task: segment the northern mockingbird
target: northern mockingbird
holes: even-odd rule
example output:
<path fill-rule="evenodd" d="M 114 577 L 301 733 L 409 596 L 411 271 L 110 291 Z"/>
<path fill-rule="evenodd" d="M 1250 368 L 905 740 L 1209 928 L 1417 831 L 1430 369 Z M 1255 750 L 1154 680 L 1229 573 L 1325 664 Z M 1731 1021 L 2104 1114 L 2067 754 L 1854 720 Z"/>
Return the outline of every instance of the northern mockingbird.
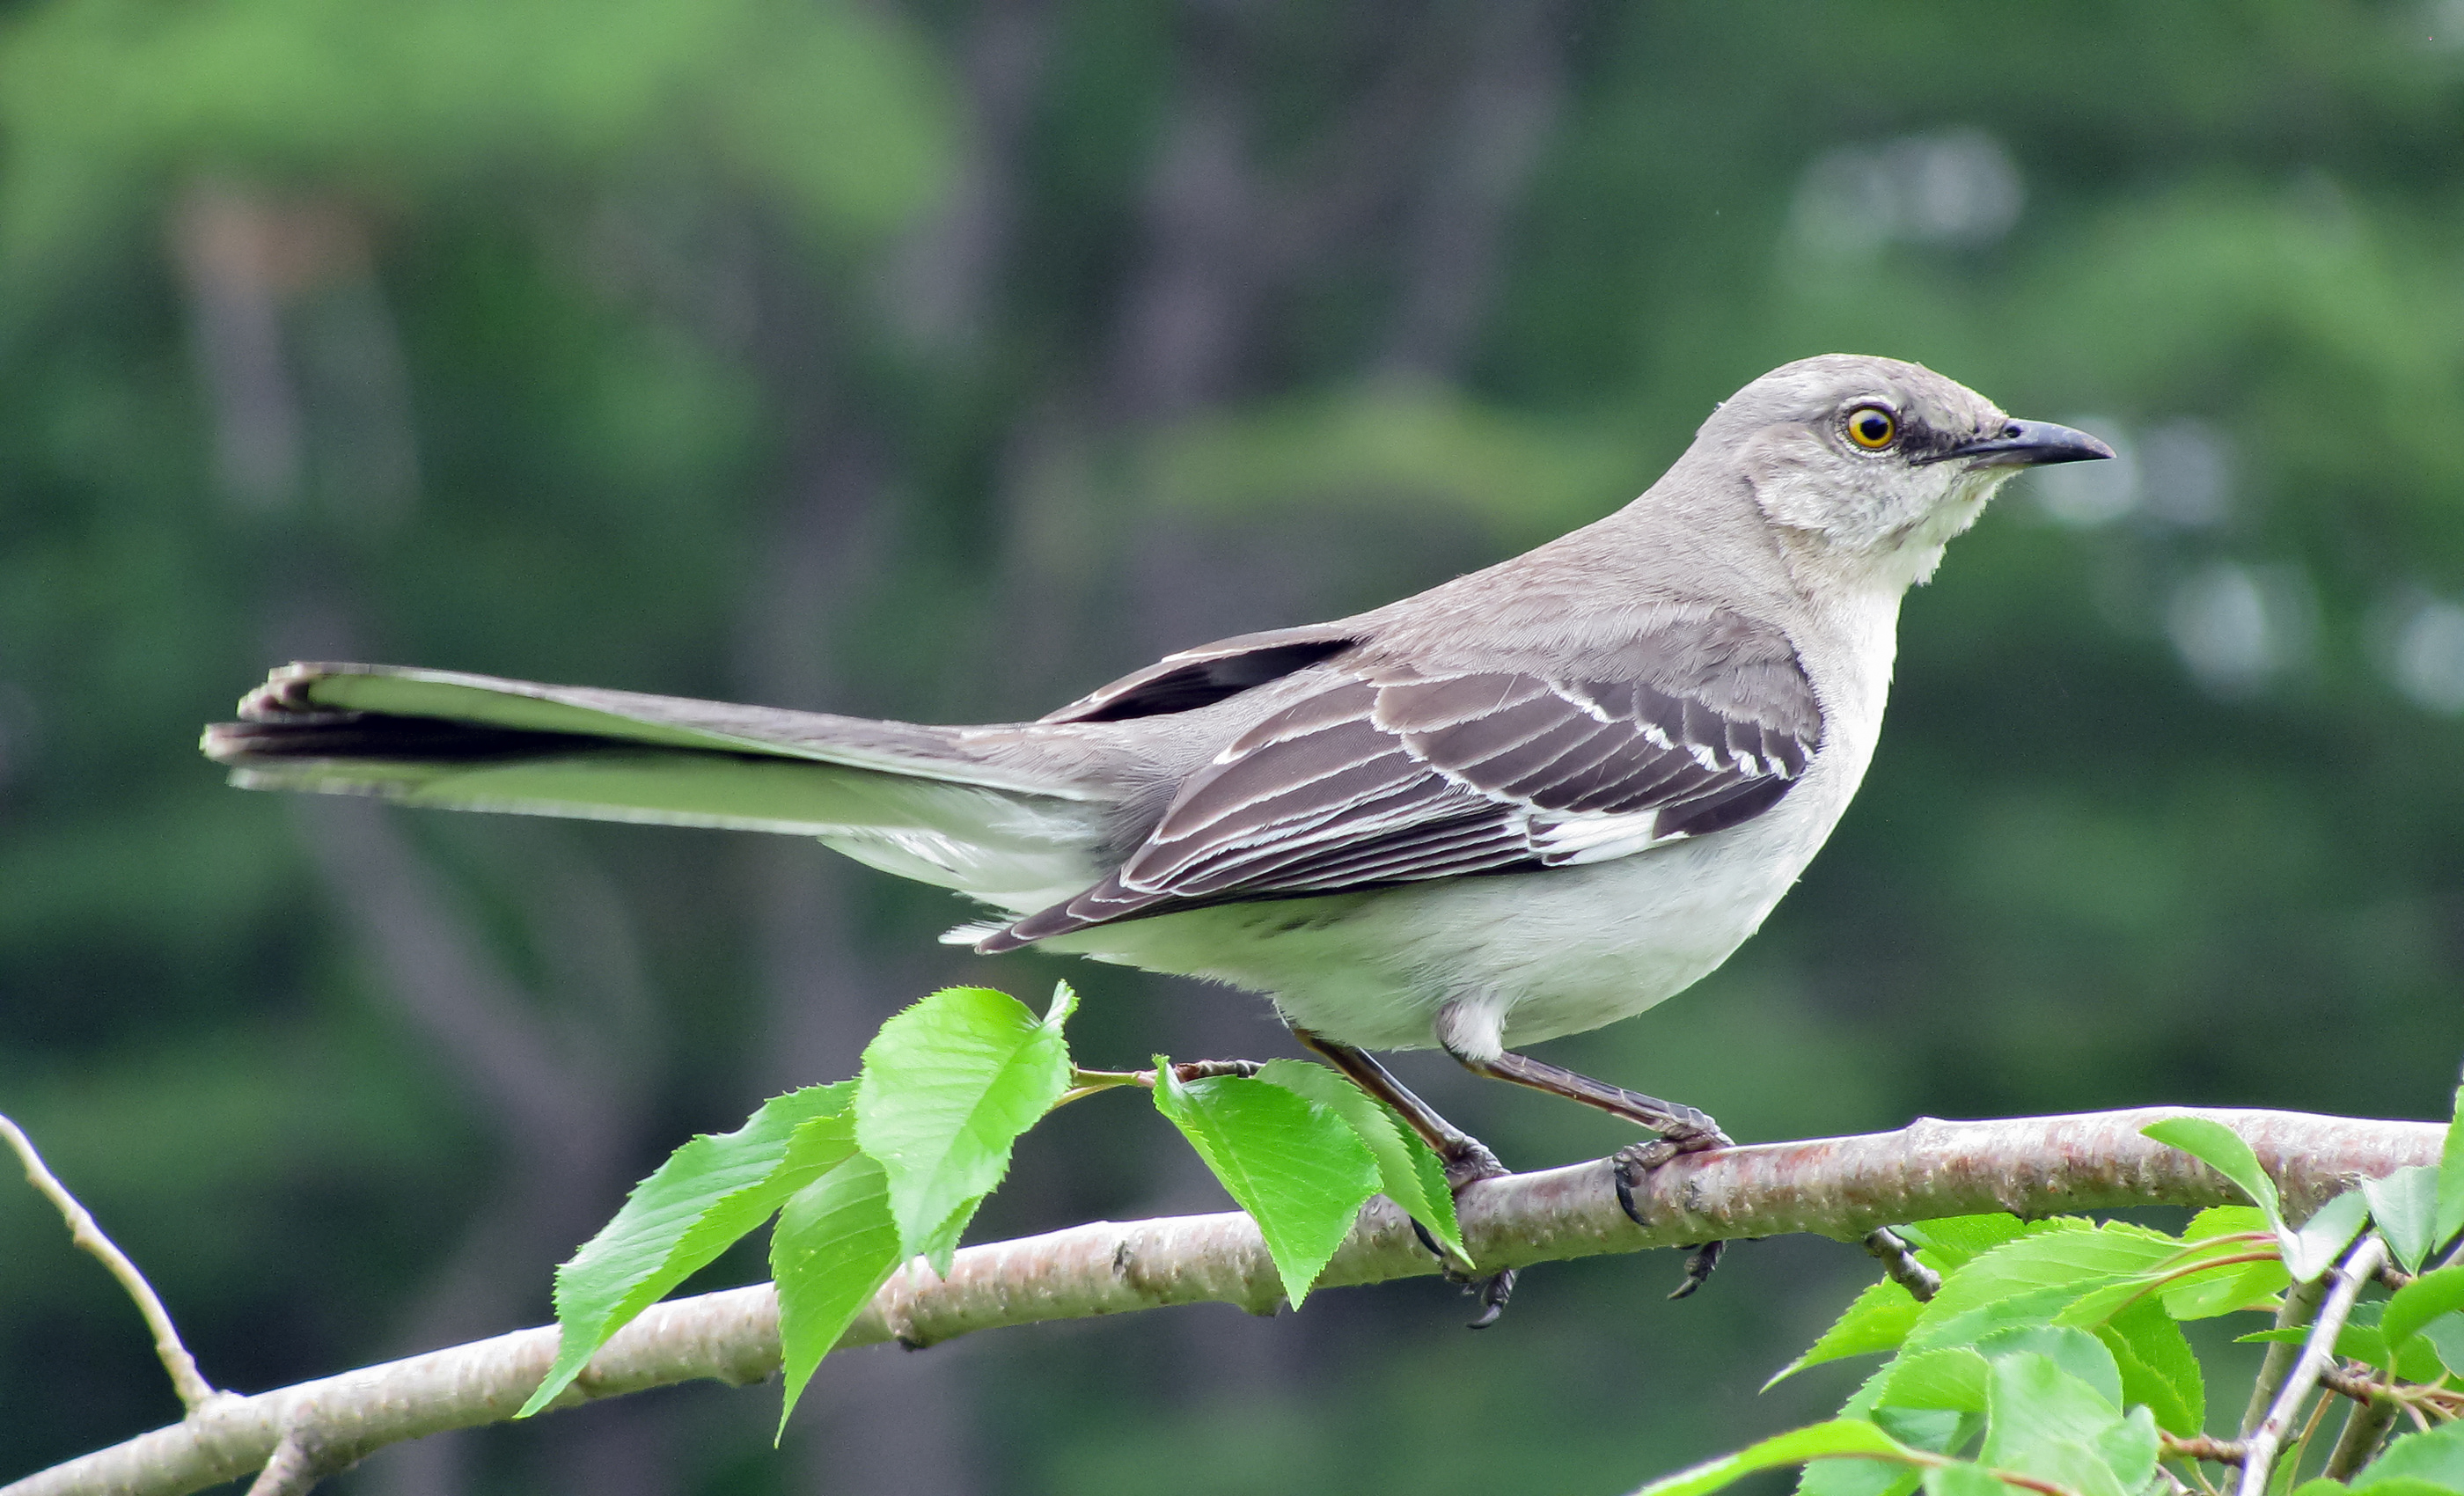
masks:
<path fill-rule="evenodd" d="M 1301 1038 L 1396 1107 L 1441 1152 L 1457 1183 L 1499 1170 L 1493 1156 L 1406 1091 L 1363 1050 L 1441 1046 L 1473 1071 L 1564 1095 L 1633 1120 L 1659 1135 L 1617 1155 L 1621 1197 L 1639 1169 L 1727 1141 L 1707 1115 L 1524 1057 L 1511 1047 L 1630 1018 L 1697 981 L 1756 930 L 1829 835 L 1866 770 L 1884 709 L 1901 600 L 2018 468 L 2114 455 L 2093 435 L 2009 416 L 1979 395 L 1915 363 L 1829 355 L 1774 369 L 1716 408 L 1667 474 L 1621 511 L 1522 556 L 1353 618 L 1231 638 L 1174 654 L 1029 724 L 928 726 L 385 667 L 301 664 L 280 669 L 203 742 L 244 786 L 368 794 L 428 805 L 810 834 L 873 868 L 967 893 L 996 914 L 952 935 L 987 954 L 1033 945 L 1265 993 Z"/>

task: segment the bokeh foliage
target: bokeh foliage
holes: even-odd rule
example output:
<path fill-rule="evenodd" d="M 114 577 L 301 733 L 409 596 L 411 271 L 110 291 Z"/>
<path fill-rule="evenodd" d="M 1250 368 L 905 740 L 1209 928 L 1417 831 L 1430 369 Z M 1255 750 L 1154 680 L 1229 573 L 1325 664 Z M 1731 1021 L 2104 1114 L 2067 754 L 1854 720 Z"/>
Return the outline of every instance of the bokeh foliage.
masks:
<path fill-rule="evenodd" d="M 1804 886 L 1731 967 L 1654 1016 L 1551 1047 L 1562 1060 L 1700 1104 L 1755 1139 L 1969 1114 L 2176 1100 L 2436 1115 L 2464 1039 L 2464 16 L 2447 4 L 1703 6 L 715 0 L 343 6 L 329 0 L 20 0 L 0 22 L 0 1100 L 152 1271 L 217 1378 L 252 1389 L 545 1317 L 548 1272 L 668 1147 L 793 1084 L 841 1079 L 879 1018 L 948 981 L 1038 988 L 1060 962 L 979 962 L 932 945 L 951 907 L 793 847 L 694 832 L 342 814 L 224 790 L 189 742 L 281 656 L 340 655 L 941 719 L 1034 713 L 1180 644 L 1366 605 L 1503 555 L 1622 502 L 1676 453 L 1710 403 L 1778 361 L 1839 348 L 1921 359 L 2029 415 L 2088 424 L 2130 448 L 2136 481 L 2021 482 L 1907 606 L 1894 714 L 1866 790 Z M 1616 1489 L 1818 1413 L 1839 1389 L 1750 1391 L 1819 1325 L 1863 1260 L 1804 1242 L 1740 1250 L 1708 1293 L 1663 1307 L 1674 1263 L 1576 1265 L 1529 1276 L 1507 1323 L 1474 1341 L 1435 1289 L 1319 1295 L 1299 1318 L 1057 1327 L 819 1375 L 786 1456 L 762 1455 L 762 1395 L 685 1392 L 365 1470 L 364 1488 L 1142 1490 L 1168 1459 L 1189 1489 Z M 31 1198 L 0 1192 L 0 1466 L 22 1470 L 175 1416 L 134 1322 Z M 1064 1114 L 1028 1143 L 979 1234 L 1219 1203 L 1168 1139 Z M 1241 998 L 1077 969 L 1089 1062 L 1279 1050 L 1277 1030 Z M 1415 1068 L 1447 1108 L 1524 1166 L 1607 1151 L 1606 1121 Z"/>

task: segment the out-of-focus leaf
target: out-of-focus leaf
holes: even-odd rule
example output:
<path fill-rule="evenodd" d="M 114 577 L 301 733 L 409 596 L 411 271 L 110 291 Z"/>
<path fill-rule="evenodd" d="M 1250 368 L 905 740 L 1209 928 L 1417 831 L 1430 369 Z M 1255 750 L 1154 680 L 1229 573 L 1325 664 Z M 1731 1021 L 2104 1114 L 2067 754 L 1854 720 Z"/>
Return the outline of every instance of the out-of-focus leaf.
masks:
<path fill-rule="evenodd" d="M 2434 1246 L 2443 1246 L 2464 1231 L 2464 1087 L 2459 1087 L 2454 1094 L 2453 1119 L 2443 1144 L 2436 1196 Z"/>
<path fill-rule="evenodd" d="M 2379 1458 L 2355 1474 L 2350 1483 L 2355 1490 L 2377 1490 L 2397 1480 L 2422 1481 L 2453 1491 L 2464 1491 L 2464 1421 L 2450 1421 L 2425 1431 L 2404 1434 L 2392 1441 Z"/>
<path fill-rule="evenodd" d="M 2450 1375 L 2464 1380 L 2464 1315 L 2446 1315 L 2431 1321 L 2418 1331 L 2421 1340 L 2429 1344 Z"/>
<path fill-rule="evenodd" d="M 1923 1474 L 1923 1485 L 1927 1496 L 2010 1496 L 2013 1489 L 1981 1466 L 1964 1462 L 1927 1468 Z"/>
<path fill-rule="evenodd" d="M 2361 1232 L 2368 1215 L 2367 1200 L 2358 1189 L 2348 1189 L 2321 1207 L 2294 1233 L 2283 1253 L 2286 1269 L 2296 1282 L 2312 1282 L 2327 1270 Z"/>
<path fill-rule="evenodd" d="M 2275 1182 L 2260 1166 L 2247 1142 L 2226 1126 L 2208 1117 L 2183 1116 L 2165 1119 L 2142 1129 L 2142 1134 L 2191 1154 L 2241 1189 L 2276 1229 L 2283 1229 L 2280 1199 Z"/>
<path fill-rule="evenodd" d="M 780 1425 L 781 1430 L 817 1366 L 902 1261 L 900 1235 L 891 1211 L 886 1172 L 876 1159 L 857 1153 L 797 1192 L 781 1208 L 772 1236 L 770 1262 L 778 1291 L 784 1391 Z"/>
<path fill-rule="evenodd" d="M 2064 1372 L 2086 1384 L 2119 1410 L 2123 1405 L 2123 1382 L 2115 1356 L 2100 1338 L 2082 1330 L 2052 1325 L 2013 1327 L 1980 1339 L 1973 1348 L 1991 1363 L 2019 1354 L 2042 1354 Z"/>
<path fill-rule="evenodd" d="M 2393 1255 L 2406 1271 L 2418 1271 L 2425 1258 L 2439 1244 L 2436 1239 L 2438 1170 L 2431 1166 L 2407 1166 L 2382 1178 L 2364 1179 L 2359 1186 L 2367 1201 L 2370 1216 Z"/>
<path fill-rule="evenodd" d="M 2198 1359 L 2172 1317 L 2158 1303 L 2149 1300 L 2113 1316 L 2097 1332 L 2113 1353 L 2121 1375 L 2123 1402 L 2147 1406 L 2159 1426 L 2186 1438 L 2203 1431 L 2205 1424 L 2204 1377 Z"/>
<path fill-rule="evenodd" d="M 966 1212 L 996 1186 L 1006 1169 L 1016 1138 L 1042 1117 L 1067 1089 L 1072 1068 L 1058 1020 L 1047 1023 L 1008 995 L 979 987 L 953 987 L 935 993 L 888 1021 L 866 1049 L 854 1108 L 858 1142 L 885 1169 L 891 1206 L 908 1255 L 928 1255 L 937 1272 L 945 1272 Z M 1066 1017 L 1069 998 L 1065 987 L 1055 995 L 1054 1013 Z"/>
<path fill-rule="evenodd" d="M 1381 1192 L 1432 1233 L 1465 1266 L 1471 1265 L 1469 1251 L 1463 1240 L 1443 1165 L 1431 1148 L 1382 1104 L 1332 1069 L 1299 1060 L 1277 1059 L 1262 1067 L 1257 1078 L 1287 1089 L 1336 1112 L 1354 1130 L 1377 1164 Z"/>
<path fill-rule="evenodd" d="M 2145 1470 L 2138 1469 L 2142 1443 L 2116 1406 L 2089 1384 L 2064 1371 L 2048 1356 L 2028 1352 L 1994 1361 L 1989 1385 L 1989 1423 L 1979 1461 L 1984 1464 L 2054 1481 L 2088 1496 L 2135 1496 L 2153 1472 L 2156 1443 L 2152 1422 L 2141 1409 L 2137 1421 L 2145 1427 Z"/>
<path fill-rule="evenodd" d="M 2380 1326 L 2389 1342 L 2399 1344 L 2421 1331 L 2431 1321 L 2464 1308 L 2464 1264 L 2425 1273 L 2401 1288 L 2387 1301 Z"/>
<path fill-rule="evenodd" d="M 607 1339 L 641 1311 L 769 1219 L 788 1197 L 842 1160 L 854 1146 L 825 1130 L 805 1133 L 804 1129 L 843 1117 L 855 1097 L 852 1082 L 801 1089 L 764 1103 L 742 1127 L 729 1133 L 696 1135 L 632 1190 L 615 1217 L 557 1271 L 555 1299 L 561 1333 L 558 1358 L 517 1416 L 534 1415 L 561 1393 Z"/>
<path fill-rule="evenodd" d="M 1913 1462 L 1915 1454 L 1863 1419 L 1841 1419 L 1769 1438 L 1737 1453 L 1677 1473 L 1640 1488 L 1634 1496 L 1705 1496 L 1755 1472 L 1819 1460 L 1846 1457 Z"/>
<path fill-rule="evenodd" d="M 1874 1402 L 1879 1406 L 1982 1413 L 1985 1409 L 1989 1362 L 1978 1351 L 1963 1347 L 1903 1355 L 1888 1368 Z"/>
<path fill-rule="evenodd" d="M 2013 1215 L 1999 1212 L 1918 1221 L 1895 1228 L 1904 1239 L 1928 1252 L 1931 1265 L 1941 1271 L 1953 1271 L 1984 1253 L 2028 1233 L 2028 1224 Z"/>
<path fill-rule="evenodd" d="M 1764 1384 L 1764 1391 L 1804 1368 L 1854 1355 L 1895 1349 L 1901 1345 L 1925 1308 L 1903 1286 L 1887 1279 L 1869 1286 L 1809 1350 L 1784 1367 Z"/>
<path fill-rule="evenodd" d="M 1248 1077 L 1216 1077 L 1184 1084 L 1177 1079 L 1167 1059 L 1157 1056 L 1155 1104 L 1184 1134 L 1238 1203 L 1255 1219 L 1295 1309 L 1380 1184 L 1375 1160 L 1355 1131 L 1336 1112 L 1278 1085 Z"/>
<path fill-rule="evenodd" d="M 2275 1229 L 2264 1212 L 2253 1206 L 2222 1205 L 2208 1207 L 2196 1213 L 2182 1234 L 2185 1243 L 2192 1243 L 2214 1237 L 2254 1233 L 2273 1234 Z"/>

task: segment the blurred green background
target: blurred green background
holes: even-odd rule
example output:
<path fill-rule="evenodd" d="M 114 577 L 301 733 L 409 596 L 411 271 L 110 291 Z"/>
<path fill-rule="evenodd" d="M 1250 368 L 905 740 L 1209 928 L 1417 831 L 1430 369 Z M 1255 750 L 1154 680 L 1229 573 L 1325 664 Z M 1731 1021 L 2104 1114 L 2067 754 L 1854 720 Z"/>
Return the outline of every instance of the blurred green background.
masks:
<path fill-rule="evenodd" d="M 844 1076 L 878 1019 L 938 983 L 1083 984 L 1088 1062 L 1290 1051 L 1252 999 L 1031 957 L 987 962 L 933 943 L 962 910 L 793 841 L 417 813 L 233 793 L 190 745 L 275 661 L 350 657 L 944 721 L 1030 715 L 1176 646 L 1366 606 L 1506 555 L 1624 502 L 1674 457 L 1712 403 L 1773 363 L 1835 349 L 1923 360 L 2025 415 L 2089 426 L 2125 460 L 2023 477 L 1907 606 L 1896 703 L 1869 784 L 1800 890 L 1727 969 L 1651 1016 L 1545 1052 L 1712 1111 L 1745 1140 L 1885 1128 L 1909 1119 L 2183 1101 L 2439 1116 L 2464 1030 L 2464 4 L 2310 0 L 2063 5 L 1191 0 L 16 0 L 0 11 L 0 1101 L 153 1275 L 214 1379 L 253 1391 L 544 1319 L 550 1270 L 669 1147 L 792 1084 Z M 775 1392 L 697 1386 L 387 1452 L 341 1483 L 361 1493 L 1521 1491 L 1610 1493 L 1835 1405 L 1850 1368 L 1753 1393 L 1873 1271 L 1854 1248 L 1802 1239 L 1741 1247 L 1704 1296 L 1668 1305 L 1675 1253 L 1538 1269 L 1491 1332 L 1435 1283 L 1331 1292 L 1274 1321 L 1190 1309 L 833 1360 L 774 1454 Z M 0 1187 L 0 1477 L 176 1418 L 135 1315 L 29 1191 Z M 977 1239 L 1224 1203 L 1158 1118 L 1118 1096 L 1073 1108 L 1029 1139 Z M 1598 1155 L 1623 1139 L 1605 1118 L 1407 1061 L 1436 1101 L 1526 1168 Z"/>

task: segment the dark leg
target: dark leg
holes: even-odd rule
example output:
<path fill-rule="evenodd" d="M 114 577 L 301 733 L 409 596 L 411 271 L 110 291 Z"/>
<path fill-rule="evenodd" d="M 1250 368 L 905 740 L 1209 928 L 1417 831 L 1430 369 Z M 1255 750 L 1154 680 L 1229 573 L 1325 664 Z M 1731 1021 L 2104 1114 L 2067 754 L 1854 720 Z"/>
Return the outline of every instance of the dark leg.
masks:
<path fill-rule="evenodd" d="M 1630 1120 L 1658 1133 L 1655 1139 L 1622 1148 L 1612 1158 L 1617 1196 L 1625 1213 L 1639 1224 L 1649 1225 L 1635 1203 L 1632 1186 L 1641 1172 L 1657 1168 L 1681 1155 L 1734 1145 L 1709 1115 L 1696 1109 L 1635 1092 L 1528 1056 L 1504 1051 L 1492 1060 L 1479 1060 L 1450 1049 L 1457 1061 L 1476 1073 L 1564 1097 Z M 1698 1289 L 1716 1265 L 1724 1244 L 1713 1241 L 1695 1249 L 1681 1286 L 1669 1297 L 1682 1299 Z"/>
<path fill-rule="evenodd" d="M 1295 1027 L 1291 1030 L 1303 1045 L 1321 1055 L 1363 1089 L 1397 1112 L 1439 1155 L 1450 1185 L 1457 1191 L 1479 1179 L 1503 1176 L 1508 1172 L 1486 1146 L 1456 1127 L 1419 1098 L 1366 1051 L 1327 1039 L 1309 1030 Z M 1485 1328 L 1498 1319 L 1511 1292 L 1516 1275 L 1511 1267 L 1479 1280 L 1459 1279 L 1449 1263 L 1446 1275 L 1479 1294 L 1483 1308 L 1471 1328 Z M 1413 1222 L 1423 1244 L 1444 1264 L 1447 1258 L 1425 1229 Z"/>

